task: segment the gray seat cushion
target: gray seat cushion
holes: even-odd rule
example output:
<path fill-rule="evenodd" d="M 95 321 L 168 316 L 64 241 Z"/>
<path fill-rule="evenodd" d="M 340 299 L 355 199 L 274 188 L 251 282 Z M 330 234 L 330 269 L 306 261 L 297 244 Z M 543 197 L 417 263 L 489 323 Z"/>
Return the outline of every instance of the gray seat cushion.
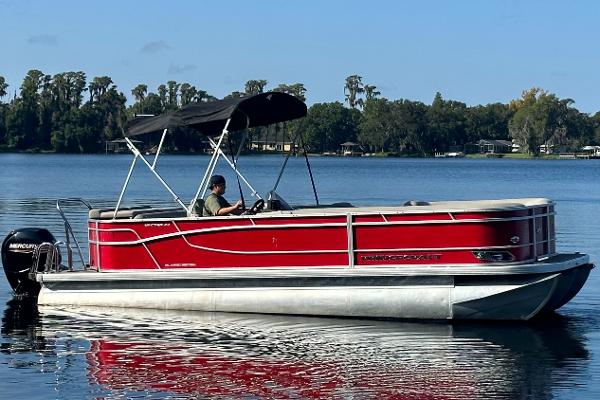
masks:
<path fill-rule="evenodd" d="M 124 207 L 119 209 L 116 216 L 117 219 L 129 219 L 133 218 L 138 214 L 147 210 L 152 209 L 148 206 L 137 206 L 135 207 Z M 93 209 L 89 210 L 88 215 L 89 219 L 111 219 L 115 218 L 114 208 L 105 208 L 101 209 Z"/>

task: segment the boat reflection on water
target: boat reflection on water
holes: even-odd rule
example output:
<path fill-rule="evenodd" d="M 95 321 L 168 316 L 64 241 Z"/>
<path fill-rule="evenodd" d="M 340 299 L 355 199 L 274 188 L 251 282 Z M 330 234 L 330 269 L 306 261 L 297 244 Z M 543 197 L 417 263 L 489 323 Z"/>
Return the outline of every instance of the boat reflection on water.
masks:
<path fill-rule="evenodd" d="M 2 340 L 0 351 L 5 354 L 41 351 L 45 350 L 46 341 L 42 333 L 40 317 L 36 300 L 35 298 L 24 297 L 22 298 L 11 298 L 7 303 L 2 318 L 2 323 L 0 331 Z"/>
<path fill-rule="evenodd" d="M 112 397 L 129 396 L 133 393 L 162 394 L 177 398 L 201 397 L 220 398 L 338 398 L 342 397 L 416 399 L 487 398 L 495 396 L 549 398 L 554 390 L 572 387 L 585 382 L 588 354 L 579 324 L 562 316 L 520 324 L 473 323 L 465 324 L 424 323 L 276 316 L 95 308 L 62 309 L 39 307 L 39 317 L 31 306 L 27 315 L 22 304 L 9 303 L 3 319 L 3 336 L 13 336 L 14 348 L 52 347 L 57 359 L 74 356 L 73 351 L 77 346 L 64 346 L 65 341 L 90 344 L 77 355 L 85 366 L 89 386 Z M 19 356 L 8 345 L 3 352 Z M 33 320 L 25 327 L 23 316 L 30 316 Z M 19 339 L 37 344 L 18 344 Z"/>

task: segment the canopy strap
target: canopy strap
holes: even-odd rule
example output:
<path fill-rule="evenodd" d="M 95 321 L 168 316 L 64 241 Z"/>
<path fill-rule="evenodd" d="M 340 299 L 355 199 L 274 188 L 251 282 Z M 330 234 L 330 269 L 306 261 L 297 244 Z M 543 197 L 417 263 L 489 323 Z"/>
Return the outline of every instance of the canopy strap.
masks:
<path fill-rule="evenodd" d="M 290 150 L 286 156 L 284 161 L 282 165 L 278 174 L 278 176 L 272 190 L 274 192 L 276 191 L 282 177 L 284 171 L 286 167 L 288 161 L 292 153 Z"/>
<path fill-rule="evenodd" d="M 229 165 L 239 177 L 251 191 L 251 196 L 256 197 L 260 199 L 261 197 L 256 190 L 248 181 L 240 171 L 239 169 L 235 169 L 232 161 L 228 157 L 221 149 L 216 147 L 216 144 L 212 138 L 207 138 L 213 150 L 221 152 L 221 156 Z M 239 150 L 237 156 L 235 157 L 239 157 Z"/>
<path fill-rule="evenodd" d="M 234 154 L 231 137 L 228 137 L 228 141 L 229 149 L 231 154 L 234 172 L 236 172 L 236 175 L 237 183 L 240 195 L 240 198 L 242 202 L 242 211 L 246 210 L 245 202 L 243 192 L 240 181 L 239 176 L 237 173 L 236 155 Z"/>
<path fill-rule="evenodd" d="M 314 195 L 315 197 L 316 205 L 319 205 L 319 201 L 315 183 L 314 180 L 311 167 L 308 156 L 307 152 L 307 148 L 304 142 L 303 138 L 301 134 L 299 134 L 300 141 L 302 146 L 306 163 L 310 178 Z"/>
<path fill-rule="evenodd" d="M 307 152 L 307 148 L 304 142 L 299 130 L 296 135 L 292 140 L 290 151 L 288 152 L 279 172 L 275 183 L 272 190 L 274 192 L 277 188 L 279 184 L 289 159 L 293 151 L 293 147 L 298 139 L 299 139 L 303 150 L 305 159 L 311 182 L 313 191 L 315 197 L 316 205 L 319 205 L 319 201 L 315 183 L 312 171 Z"/>

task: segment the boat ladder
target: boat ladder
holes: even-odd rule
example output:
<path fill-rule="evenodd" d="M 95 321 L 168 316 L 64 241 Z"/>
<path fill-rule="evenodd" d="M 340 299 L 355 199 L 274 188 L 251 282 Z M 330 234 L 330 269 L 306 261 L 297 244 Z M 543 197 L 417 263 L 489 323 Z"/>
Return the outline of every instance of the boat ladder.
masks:
<path fill-rule="evenodd" d="M 52 245 L 55 250 L 46 249 L 48 246 L 44 247 L 45 243 L 39 246 L 39 251 L 44 251 L 50 255 L 52 252 L 52 256 L 46 258 L 46 271 L 50 272 L 54 265 L 55 272 L 58 272 L 60 260 L 56 258 L 59 253 L 60 244 L 66 246 L 67 258 L 67 267 L 69 270 L 73 270 L 73 244 L 77 250 L 82 269 L 89 267 L 84 260 L 82 249 L 74 233 L 71 225 L 62 208 L 63 205 L 72 204 L 81 204 L 87 207 L 88 211 L 92 209 L 92 204 L 81 198 L 65 198 L 57 200 L 56 207 L 64 223 L 65 235 L 66 241 L 64 242 L 59 241 Z M 40 259 L 38 259 L 34 264 L 38 264 Z"/>

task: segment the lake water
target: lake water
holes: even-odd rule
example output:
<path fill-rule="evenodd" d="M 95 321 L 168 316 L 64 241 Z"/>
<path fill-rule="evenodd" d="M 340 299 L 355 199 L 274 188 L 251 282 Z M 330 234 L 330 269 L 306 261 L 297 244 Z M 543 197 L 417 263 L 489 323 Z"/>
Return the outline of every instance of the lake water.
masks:
<path fill-rule="evenodd" d="M 595 269 L 581 293 L 554 316 L 525 323 L 435 323 L 131 310 L 44 308 L 14 299 L 5 278 L 0 276 L 0 305 L 3 309 L 0 342 L 0 397 L 6 399 L 161 398 L 233 398 L 472 399 L 477 398 L 600 399 L 600 276 Z M 311 163 L 321 202 L 349 201 L 356 205 L 397 204 L 410 200 L 483 199 L 527 197 L 547 197 L 556 200 L 558 251 L 589 253 L 594 262 L 600 261 L 600 160 L 556 160 L 313 158 Z M 0 232 L 3 236 L 15 227 L 44 226 L 61 239 L 63 227 L 54 202 L 59 197 L 83 197 L 96 206 L 114 206 L 131 161 L 131 156 L 111 155 L 80 156 L 0 154 Z M 159 161 L 158 170 L 184 200 L 192 198 L 209 158 L 205 156 L 166 156 Z M 291 158 L 277 191 L 292 204 L 315 202 L 303 157 Z M 130 204 L 173 204 L 169 193 L 145 170 L 137 167 L 123 202 Z M 283 160 L 281 156 L 241 157 L 239 167 L 261 194 L 271 189 Z M 71 207 L 68 212 L 78 236 L 85 236 L 85 211 Z M 228 176 L 228 200 L 238 198 L 236 179 L 224 168 L 217 170 Z"/>

